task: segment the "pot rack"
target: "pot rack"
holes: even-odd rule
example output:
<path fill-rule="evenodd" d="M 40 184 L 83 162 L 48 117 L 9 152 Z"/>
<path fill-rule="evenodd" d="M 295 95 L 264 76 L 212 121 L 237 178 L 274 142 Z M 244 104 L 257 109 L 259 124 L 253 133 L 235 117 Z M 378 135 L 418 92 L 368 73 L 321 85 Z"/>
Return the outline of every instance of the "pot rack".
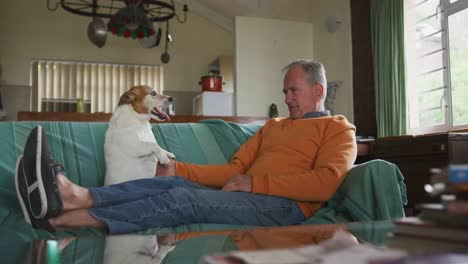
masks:
<path fill-rule="evenodd" d="M 165 42 L 165 50 L 161 57 L 162 63 L 168 63 L 170 58 L 168 52 L 168 43 L 172 42 L 172 38 L 169 32 L 169 21 L 175 17 L 179 23 L 186 23 L 188 8 L 186 4 L 183 5 L 184 18 L 180 18 L 176 11 L 174 1 L 172 0 L 57 0 L 54 6 L 51 2 L 51 0 L 47 0 L 47 7 L 49 11 L 56 11 L 60 7 L 69 12 L 78 15 L 92 17 L 93 19 L 109 19 L 110 22 L 119 11 L 133 5 L 137 7 L 143 11 L 153 28 L 153 23 L 159 23 L 158 31 L 153 30 L 138 37 L 141 47 L 150 48 L 159 46 L 162 32 L 161 28 L 165 28 L 165 36 L 163 39 Z M 154 45 L 147 45 L 148 41 L 147 37 L 152 36 L 150 35 L 155 34 L 154 39 Z M 102 47 L 105 42 L 105 36 L 103 43 L 97 43 L 89 37 L 91 41 L 98 47 Z M 109 24 L 107 31 L 111 31 Z M 127 38 L 129 34 L 123 34 Z M 88 27 L 88 37 L 90 35 Z M 122 36 L 120 33 L 116 35 Z M 115 31 L 111 33 L 116 34 Z"/>

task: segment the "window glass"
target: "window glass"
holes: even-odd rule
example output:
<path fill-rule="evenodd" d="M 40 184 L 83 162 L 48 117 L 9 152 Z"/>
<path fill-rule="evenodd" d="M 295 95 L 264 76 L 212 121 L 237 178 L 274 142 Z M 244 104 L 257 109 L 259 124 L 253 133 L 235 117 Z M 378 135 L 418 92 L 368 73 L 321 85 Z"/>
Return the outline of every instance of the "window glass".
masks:
<path fill-rule="evenodd" d="M 416 56 L 420 57 L 432 52 L 437 51 L 442 49 L 441 34 L 440 29 L 439 31 L 435 31 L 429 34 L 424 35 L 424 36 L 421 34 L 422 37 L 418 39 L 418 40 L 416 44 Z M 439 32 L 434 34 L 433 35 L 434 32 Z"/>
<path fill-rule="evenodd" d="M 405 11 L 405 40 L 407 101 L 409 105 L 409 129 L 419 128 L 428 125 L 432 125 L 444 123 L 444 112 L 440 109 L 432 109 L 440 106 L 440 101 L 444 91 L 444 77 L 443 73 L 444 65 L 443 63 L 441 11 L 439 7 L 439 0 L 419 1 L 407 0 Z"/>
<path fill-rule="evenodd" d="M 427 93 L 423 93 L 418 96 L 419 106 L 419 111 L 423 111 L 427 109 L 440 108 L 442 104 L 443 94 L 444 94 L 444 90 L 435 90 L 437 91 L 432 91 Z"/>
<path fill-rule="evenodd" d="M 448 17 L 449 34 L 450 60 L 450 73 L 452 96 L 452 107 L 453 121 L 454 125 L 467 124 L 468 122 L 468 26 L 468 9 L 465 9 Z"/>
<path fill-rule="evenodd" d="M 440 11 L 441 10 L 437 10 L 437 8 L 439 4 L 439 0 L 430 0 L 426 1 L 422 0 L 424 1 L 413 1 L 412 5 L 414 6 L 412 7 L 415 11 L 414 16 L 415 14 L 416 21 L 420 21 L 436 13 L 436 11 Z"/>
<path fill-rule="evenodd" d="M 468 127 L 468 1 L 442 0 L 405 0 L 405 41 L 406 69 L 406 90 L 408 126 L 408 133 L 422 133 L 439 132 Z"/>
<path fill-rule="evenodd" d="M 417 77 L 429 74 L 434 71 L 443 68 L 443 63 L 442 52 L 441 50 L 434 53 L 428 53 L 428 54 L 418 58 L 416 62 L 418 66 L 416 70 L 416 74 L 419 76 Z"/>
<path fill-rule="evenodd" d="M 439 109 L 434 109 L 434 110 L 422 112 L 419 113 L 419 122 L 422 124 L 419 126 L 432 126 L 439 125 L 444 123 L 444 114 L 443 110 Z"/>
<path fill-rule="evenodd" d="M 416 89 L 417 93 L 423 92 L 429 90 L 437 88 L 440 88 L 444 86 L 443 76 L 443 72 L 444 71 L 440 70 L 431 73 L 420 75 L 415 78 L 416 82 L 414 83 L 416 84 L 414 88 Z"/>

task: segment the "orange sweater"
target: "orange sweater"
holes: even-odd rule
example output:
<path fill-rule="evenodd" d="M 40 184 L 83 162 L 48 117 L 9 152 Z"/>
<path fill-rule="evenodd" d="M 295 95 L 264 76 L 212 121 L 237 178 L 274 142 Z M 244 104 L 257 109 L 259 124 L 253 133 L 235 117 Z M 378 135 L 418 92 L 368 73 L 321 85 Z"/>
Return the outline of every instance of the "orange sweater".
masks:
<path fill-rule="evenodd" d="M 222 187 L 229 178 L 237 174 L 245 174 L 252 177 L 252 192 L 255 193 L 279 196 L 296 200 L 306 218 L 312 216 L 335 192 L 354 162 L 356 157 L 355 127 L 347 121 L 344 116 L 337 115 L 324 117 L 292 120 L 288 118 L 284 119 L 279 118 L 270 120 L 253 136 L 243 144 L 233 156 L 230 163 L 222 165 L 199 165 L 176 162 L 176 174 L 206 186 L 217 187 Z"/>

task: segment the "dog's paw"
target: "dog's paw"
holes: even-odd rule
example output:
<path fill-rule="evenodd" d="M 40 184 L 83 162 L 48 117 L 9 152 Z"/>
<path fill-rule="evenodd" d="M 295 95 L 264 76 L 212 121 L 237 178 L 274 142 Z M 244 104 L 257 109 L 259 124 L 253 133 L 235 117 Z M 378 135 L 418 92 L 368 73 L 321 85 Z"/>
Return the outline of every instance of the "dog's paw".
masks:
<path fill-rule="evenodd" d="M 164 153 L 161 154 L 163 155 L 157 155 L 157 158 L 159 162 L 159 164 L 165 165 L 170 163 L 170 159 L 169 159 L 168 155 L 167 155 Z"/>
<path fill-rule="evenodd" d="M 166 155 L 171 159 L 175 159 L 176 157 L 173 153 L 169 152 L 166 152 Z"/>

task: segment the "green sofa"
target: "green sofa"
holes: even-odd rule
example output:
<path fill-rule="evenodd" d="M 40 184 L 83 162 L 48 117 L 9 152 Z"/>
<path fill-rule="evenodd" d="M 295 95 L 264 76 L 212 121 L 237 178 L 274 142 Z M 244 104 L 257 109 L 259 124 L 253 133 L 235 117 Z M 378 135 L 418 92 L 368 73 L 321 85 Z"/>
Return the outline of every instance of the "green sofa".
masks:
<path fill-rule="evenodd" d="M 0 247 L 11 246 L 12 241 L 17 244 L 26 243 L 31 240 L 52 238 L 76 235 L 101 235 L 102 231 L 91 229 L 69 230 L 52 234 L 42 230 L 34 230 L 25 222 L 16 196 L 14 184 L 15 159 L 21 154 L 29 132 L 35 126 L 40 125 L 44 127 L 54 156 L 65 166 L 68 177 L 74 182 L 82 186 L 100 186 L 104 183 L 105 167 L 103 144 L 108 123 L 80 122 L 27 122 L 0 122 L 0 231 L 9 237 L 9 241 L 2 239 Z M 406 202 L 406 192 L 401 173 L 395 165 L 381 160 L 374 160 L 357 166 L 352 169 L 332 199 L 314 216 L 306 220 L 302 224 L 312 224 L 394 219 L 404 216 L 403 206 Z M 221 120 L 207 120 L 197 123 L 165 123 L 152 125 L 153 131 L 158 142 L 162 147 L 174 153 L 180 161 L 204 164 L 219 164 L 226 163 L 241 144 L 254 134 L 261 126 L 257 124 L 240 124 L 228 123 Z M 240 226 L 216 224 L 193 224 L 168 228 L 157 228 L 148 230 L 143 233 L 157 233 L 199 231 L 221 229 L 246 228 L 248 226 Z"/>

